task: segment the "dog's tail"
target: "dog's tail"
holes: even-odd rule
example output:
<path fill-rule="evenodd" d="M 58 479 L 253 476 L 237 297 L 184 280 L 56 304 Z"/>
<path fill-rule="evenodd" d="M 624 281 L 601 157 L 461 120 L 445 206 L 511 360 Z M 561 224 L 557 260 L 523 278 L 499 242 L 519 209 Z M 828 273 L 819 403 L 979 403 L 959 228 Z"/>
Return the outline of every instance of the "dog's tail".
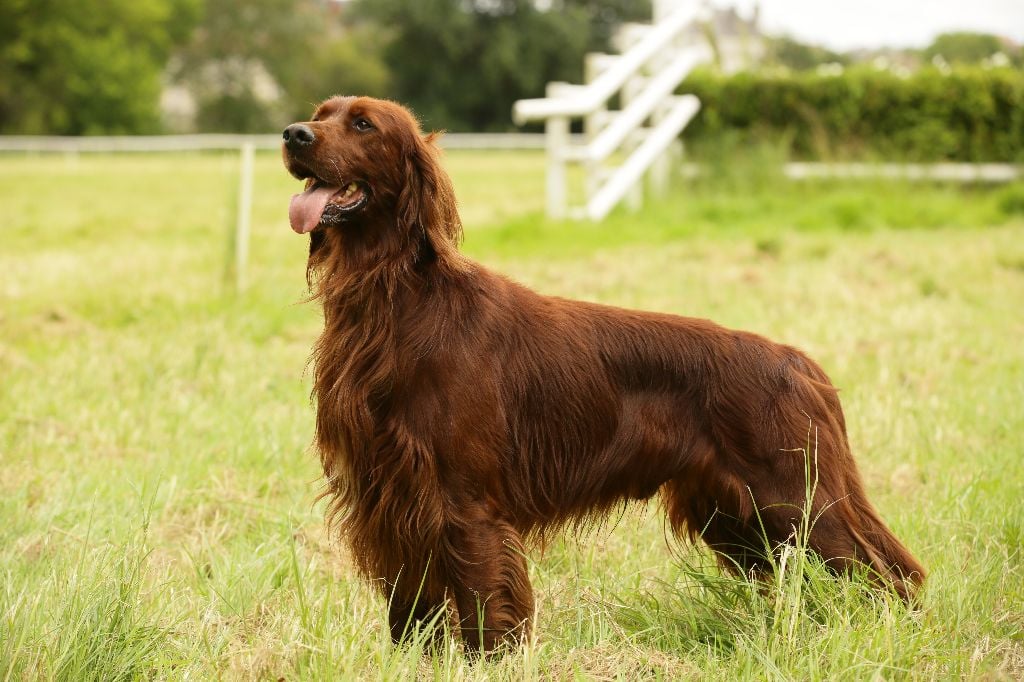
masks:
<path fill-rule="evenodd" d="M 812 540 L 826 559 L 832 558 L 852 569 L 852 565 L 837 557 L 845 557 L 867 566 L 878 583 L 889 586 L 905 601 L 911 602 L 926 576 L 926 570 L 889 528 L 868 499 L 849 444 L 843 413 L 836 390 L 822 369 L 807 358 L 803 358 L 803 385 L 819 413 L 824 433 L 818 434 L 828 442 L 827 450 L 835 453 L 838 459 L 833 461 L 827 487 L 834 511 L 843 531 L 827 522 L 816 539 L 812 530 Z"/>
<path fill-rule="evenodd" d="M 850 484 L 842 513 L 846 517 L 847 527 L 858 547 L 859 559 L 871 568 L 876 578 L 890 585 L 903 600 L 910 602 L 927 575 L 921 564 L 891 531 L 866 497 L 859 480 L 853 480 Z"/>

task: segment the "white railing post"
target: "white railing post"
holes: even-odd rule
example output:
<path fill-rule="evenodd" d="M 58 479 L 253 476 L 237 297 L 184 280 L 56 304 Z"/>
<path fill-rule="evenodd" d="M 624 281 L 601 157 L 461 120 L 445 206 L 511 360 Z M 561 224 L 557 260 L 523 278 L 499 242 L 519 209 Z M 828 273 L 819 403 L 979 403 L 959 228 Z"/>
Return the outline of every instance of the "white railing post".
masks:
<path fill-rule="evenodd" d="M 602 53 L 587 53 L 584 57 L 584 83 L 588 85 L 596 80 L 607 67 L 616 57 Z M 583 131 L 588 141 L 597 135 L 607 119 L 607 103 L 603 103 L 592 111 L 583 117 Z"/>
<path fill-rule="evenodd" d="M 246 140 L 242 145 L 240 151 L 240 168 L 237 211 L 234 241 L 234 262 L 235 288 L 241 292 L 245 286 L 251 227 L 252 189 L 253 184 L 254 146 L 252 141 Z"/>
<path fill-rule="evenodd" d="M 570 119 L 566 116 L 553 116 L 547 119 L 545 127 L 545 145 L 547 157 L 547 212 L 550 217 L 558 219 L 565 218 L 569 212 L 569 190 L 567 166 L 570 155 L 571 140 L 570 135 Z M 580 86 L 562 82 L 550 82 L 546 88 L 546 95 L 551 98 L 572 97 Z"/>
<path fill-rule="evenodd" d="M 547 173 L 546 183 L 547 197 L 547 212 L 550 217 L 557 219 L 566 217 L 568 210 L 568 189 L 566 159 L 566 154 L 569 143 L 569 119 L 565 117 L 556 117 L 547 118 L 545 129 L 546 133 Z"/>
<path fill-rule="evenodd" d="M 671 177 L 671 169 L 681 161 L 681 141 L 677 139 L 667 146 L 664 150 L 652 164 L 648 172 L 648 185 L 651 195 L 661 197 L 667 193 Z M 657 127 L 664 119 L 668 113 L 667 107 L 661 107 L 653 113 L 651 119 L 652 127 Z"/>
<path fill-rule="evenodd" d="M 645 74 L 642 69 L 637 69 L 624 84 L 620 92 L 620 101 L 622 110 L 628 110 L 631 104 L 643 93 L 646 83 Z M 626 25 L 621 28 L 617 41 L 626 51 L 643 40 L 643 29 L 636 25 Z M 624 203 L 630 212 L 637 212 L 642 209 L 644 196 L 643 182 L 635 182 L 624 195 Z M 626 136 L 623 141 L 623 151 L 630 155 L 640 143 L 639 132 L 644 124 L 642 120 L 636 122 L 632 127 L 633 134 Z M 657 13 L 653 19 L 658 20 Z"/>
<path fill-rule="evenodd" d="M 609 116 L 606 102 L 583 118 L 583 128 L 586 144 L 590 145 L 607 124 Z M 584 60 L 584 83 L 588 85 L 596 80 L 607 67 L 617 58 L 603 53 L 586 53 Z M 587 159 L 583 161 L 584 177 L 584 187 L 586 195 L 590 196 L 599 188 L 601 180 L 599 162 L 592 159 Z"/>
<path fill-rule="evenodd" d="M 644 191 L 642 182 L 634 182 L 626 193 L 624 198 L 627 208 L 632 212 L 637 212 L 642 209 L 644 196 Z M 632 154 L 640 143 L 638 133 L 627 137 L 625 150 L 627 154 Z M 622 96 L 623 104 L 627 105 L 633 100 L 635 90 L 627 82 L 627 87 L 623 89 Z M 635 132 L 639 133 L 640 128 L 637 128 Z M 631 91 L 627 94 L 627 88 Z"/>

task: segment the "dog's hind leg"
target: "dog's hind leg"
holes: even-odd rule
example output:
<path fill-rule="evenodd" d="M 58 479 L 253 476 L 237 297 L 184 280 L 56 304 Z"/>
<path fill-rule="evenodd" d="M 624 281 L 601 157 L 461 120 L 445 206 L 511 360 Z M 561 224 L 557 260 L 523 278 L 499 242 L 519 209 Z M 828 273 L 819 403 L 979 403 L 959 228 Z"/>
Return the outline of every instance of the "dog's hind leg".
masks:
<path fill-rule="evenodd" d="M 804 545 L 837 573 L 852 573 L 866 566 L 878 584 L 888 586 L 904 600 L 910 600 L 916 587 L 924 578 L 924 569 L 887 527 L 864 494 L 861 481 L 847 449 L 844 433 L 834 429 L 820 431 L 818 443 L 808 450 L 778 451 L 766 475 L 744 477 L 718 491 L 715 514 L 708 516 L 701 536 L 723 559 L 723 565 L 749 572 L 764 573 L 771 569 L 770 555 L 782 544 Z"/>
<path fill-rule="evenodd" d="M 534 609 L 533 597 L 520 535 L 509 523 L 494 517 L 479 507 L 459 520 L 459 525 L 452 528 L 448 537 L 449 547 L 445 561 L 450 583 L 458 610 L 461 634 L 467 650 L 490 652 L 503 644 L 515 644 L 528 636 Z"/>

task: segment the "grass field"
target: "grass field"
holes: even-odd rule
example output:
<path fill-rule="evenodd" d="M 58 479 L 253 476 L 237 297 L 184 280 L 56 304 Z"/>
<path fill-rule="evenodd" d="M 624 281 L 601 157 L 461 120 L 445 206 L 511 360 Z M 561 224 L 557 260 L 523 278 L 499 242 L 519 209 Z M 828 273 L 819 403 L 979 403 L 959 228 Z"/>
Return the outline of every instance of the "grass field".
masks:
<path fill-rule="evenodd" d="M 889 598 L 868 595 L 863 581 L 829 579 L 799 551 L 789 555 L 777 581 L 764 590 L 721 575 L 702 550 L 668 544 L 655 501 L 583 539 L 561 539 L 530 556 L 539 609 L 535 640 L 522 651 L 494 661 L 470 662 L 453 647 L 427 655 L 419 645 L 393 647 L 385 633 L 386 605 L 354 577 L 348 558 L 325 534 L 312 436 L 307 356 L 320 324 L 317 307 L 303 303 L 305 241 L 286 226 L 287 199 L 296 188 L 273 155 L 259 156 L 249 287 L 233 294 L 224 277 L 237 159 L 212 155 L 0 159 L 0 679 L 641 679 L 1021 679 L 1024 666 L 1024 187 L 953 189 L 927 185 L 856 183 L 785 184 L 755 161 L 736 161 L 634 215 L 619 213 L 600 226 L 541 220 L 543 159 L 534 153 L 449 154 L 467 225 L 466 252 L 544 292 L 708 318 L 800 346 L 821 362 L 842 391 L 852 442 L 871 496 L 893 527 L 931 571 L 920 609 L 910 612 Z"/>

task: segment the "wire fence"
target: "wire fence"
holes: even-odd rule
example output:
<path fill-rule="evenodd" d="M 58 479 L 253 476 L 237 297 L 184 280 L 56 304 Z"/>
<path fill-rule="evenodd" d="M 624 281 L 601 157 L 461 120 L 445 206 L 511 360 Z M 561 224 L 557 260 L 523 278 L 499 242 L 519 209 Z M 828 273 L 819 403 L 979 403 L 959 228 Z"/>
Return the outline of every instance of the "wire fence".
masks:
<path fill-rule="evenodd" d="M 207 134 L 189 135 L 135 136 L 0 136 L 0 153 L 24 155 L 43 154 L 59 154 L 67 156 L 96 153 L 173 153 L 215 151 L 239 151 L 239 178 L 234 226 L 229 257 L 231 278 L 237 291 L 245 288 L 251 229 L 251 213 L 255 152 L 281 149 L 281 135 Z M 507 134 L 476 134 L 459 133 L 443 135 L 439 140 L 445 149 L 474 150 L 543 150 L 545 145 L 544 135 L 527 133 Z"/>
<path fill-rule="evenodd" d="M 235 288 L 244 289 L 249 249 L 254 155 L 256 151 L 278 150 L 282 142 L 280 135 L 196 134 L 197 135 L 67 137 L 61 136 L 0 136 L 0 154 L 56 154 L 73 155 L 95 153 L 161 153 L 207 151 L 238 151 L 240 165 L 235 226 L 230 261 L 233 265 Z M 939 163 L 935 164 L 855 163 L 815 163 L 794 162 L 783 165 L 783 175 L 794 180 L 821 178 L 857 179 L 886 178 L 906 180 L 969 183 L 1006 183 L 1024 177 L 1023 167 L 1010 164 Z M 545 137 L 543 133 L 453 133 L 440 136 L 441 147 L 454 150 L 545 150 Z M 688 178 L 702 173 L 700 164 L 686 163 L 679 170 Z M 579 143 L 584 138 L 574 135 L 572 142 Z"/>
<path fill-rule="evenodd" d="M 0 136 L 0 152 L 29 153 L 144 153 L 231 150 L 239 150 L 249 143 L 254 150 L 279 150 L 283 141 L 279 134 L 256 135 L 232 134 L 195 134 L 189 135 L 128 136 Z M 545 138 L 543 133 L 447 133 L 438 138 L 442 147 L 450 149 L 511 150 L 543 150 Z"/>

